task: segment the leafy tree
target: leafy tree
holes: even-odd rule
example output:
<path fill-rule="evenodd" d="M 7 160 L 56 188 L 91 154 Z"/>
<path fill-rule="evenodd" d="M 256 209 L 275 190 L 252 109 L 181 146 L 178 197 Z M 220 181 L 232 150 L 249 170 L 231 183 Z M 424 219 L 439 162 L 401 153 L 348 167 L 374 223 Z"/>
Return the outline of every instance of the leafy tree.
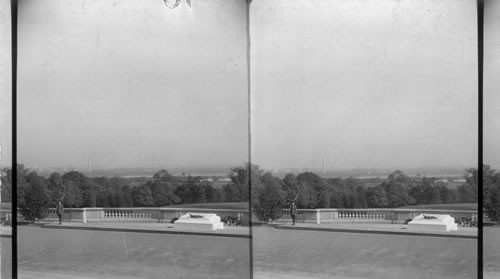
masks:
<path fill-rule="evenodd" d="M 20 213 L 25 219 L 34 223 L 37 219 L 38 220 L 45 218 L 48 214 L 48 210 L 50 203 L 50 198 L 48 194 L 47 181 L 42 177 L 38 176 L 35 172 L 30 172 L 26 178 L 27 182 L 27 186 L 24 187 L 24 201 L 22 205 L 20 205 Z"/>
<path fill-rule="evenodd" d="M 327 187 L 329 192 L 330 200 L 330 206 L 333 208 L 345 208 L 343 200 L 343 188 L 344 182 L 342 178 L 331 178 L 326 180 L 326 181 L 328 185 Z"/>
<path fill-rule="evenodd" d="M 489 218 L 493 221 L 500 222 L 500 174 L 495 171 L 488 165 L 483 165 L 483 205 L 484 211 Z"/>
<path fill-rule="evenodd" d="M 411 187 L 409 191 L 409 195 L 415 200 L 416 204 L 437 204 L 441 203 L 441 194 L 442 190 L 440 186 L 447 188 L 443 185 L 442 185 L 434 179 L 431 178 L 423 177 L 420 181 L 416 183 Z"/>
<path fill-rule="evenodd" d="M 62 177 L 63 182 L 66 187 L 67 184 L 76 187 L 72 191 L 76 194 L 77 193 L 82 196 L 78 197 L 74 196 L 75 201 L 81 199 L 82 203 L 81 203 L 80 207 L 95 207 L 97 202 L 96 201 L 97 197 L 96 192 L 96 184 L 90 179 L 81 173 L 77 171 L 72 171 L 65 173 Z M 78 202 L 73 206 L 77 206 Z M 78 188 L 78 190 L 75 189 Z"/>
<path fill-rule="evenodd" d="M 297 183 L 299 186 L 299 192 L 301 195 L 304 194 L 310 199 L 307 201 L 303 199 L 299 196 L 298 204 L 303 203 L 307 203 L 307 208 L 316 208 L 320 207 L 329 208 L 330 206 L 330 198 L 325 180 L 318 175 L 312 172 L 305 172 L 298 175 L 296 179 Z"/>
<path fill-rule="evenodd" d="M 285 200 L 289 202 L 295 199 L 298 195 L 299 191 L 295 175 L 291 174 L 293 173 L 287 173 L 283 179 L 282 188 L 283 191 L 285 196 Z"/>
<path fill-rule="evenodd" d="M 368 207 L 379 208 L 384 208 L 388 206 L 388 201 L 386 193 L 384 187 L 380 186 L 372 187 L 371 187 L 366 190 L 366 195 L 367 203 Z"/>
<path fill-rule="evenodd" d="M 205 202 L 211 203 L 218 202 L 215 189 L 213 187 L 211 182 L 204 181 L 200 183 L 200 187 L 203 192 L 203 194 L 205 198 Z"/>
<path fill-rule="evenodd" d="M 240 190 L 237 185 L 230 183 L 232 184 L 227 184 L 222 187 L 222 191 L 225 203 L 226 202 L 236 202 L 241 201 L 240 196 L 241 198 L 240 191 Z M 251 187 L 254 188 L 256 187 Z"/>
<path fill-rule="evenodd" d="M 442 203 L 448 204 L 450 203 L 454 203 L 455 199 L 452 191 L 449 190 L 447 186 L 440 183 L 437 183 L 435 186 L 439 192 L 439 195 Z"/>
<path fill-rule="evenodd" d="M 408 195 L 408 190 L 413 186 L 413 182 L 410 177 L 406 176 L 402 171 L 397 170 L 389 175 L 387 182 L 383 183 L 386 193 L 389 207 L 398 207 L 406 205 L 410 205 L 415 203 L 415 201 L 412 197 Z"/>
<path fill-rule="evenodd" d="M 133 205 L 132 199 L 130 186 L 129 185 L 125 185 L 123 186 L 122 186 L 120 194 L 122 198 L 121 197 L 121 201 L 124 203 L 118 206 L 120 207 L 132 207 Z"/>
<path fill-rule="evenodd" d="M 5 168 L 2 170 L 1 183 L 1 202 L 11 202 L 12 200 L 12 169 L 10 168 Z"/>
<path fill-rule="evenodd" d="M 181 199 L 174 193 L 176 186 L 177 181 L 174 176 L 170 174 L 165 170 L 161 170 L 153 176 L 153 180 L 146 183 L 145 186 L 149 187 L 153 201 L 153 206 L 159 207 L 173 204 L 177 204 L 181 202 Z"/>
<path fill-rule="evenodd" d="M 143 186 L 134 187 L 131 192 L 133 204 L 136 207 L 148 207 L 153 206 L 154 201 L 152 195 L 151 189 L 147 186 L 145 185 L 141 185 Z"/>
<path fill-rule="evenodd" d="M 243 201 L 248 200 L 249 178 L 249 176 L 248 163 L 247 166 L 243 167 L 238 167 L 232 168 L 230 173 L 229 176 L 234 186 L 233 190 L 233 199 L 240 201 Z"/>
<path fill-rule="evenodd" d="M 341 183 L 342 187 L 342 194 L 343 203 L 344 207 L 349 208 L 362 208 L 366 207 L 366 203 L 365 190 L 362 186 L 360 180 L 353 177 L 349 177 L 341 181 L 343 182 Z"/>
<path fill-rule="evenodd" d="M 171 185 L 167 183 L 157 182 L 151 182 L 145 185 L 150 187 L 153 199 L 153 205 L 157 207 L 159 207 L 169 205 L 176 204 L 181 202 L 181 200 L 176 194 L 175 196 L 173 188 Z"/>
<path fill-rule="evenodd" d="M 273 176 L 269 173 L 265 173 L 261 178 L 262 184 L 255 189 L 255 193 L 252 199 L 252 205 L 253 209 L 259 220 L 267 222 L 271 219 L 271 220 L 275 220 L 279 218 L 284 205 L 283 201 L 284 199 L 284 195 L 282 191 L 282 181 L 278 178 Z"/>
<path fill-rule="evenodd" d="M 301 181 L 297 183 L 298 194 L 297 192 L 298 198 L 296 204 L 298 208 L 314 208 L 317 204 L 318 202 L 316 198 L 317 198 L 317 194 L 312 187 L 308 183 Z"/>
<path fill-rule="evenodd" d="M 467 182 L 466 186 L 470 187 L 470 191 L 472 194 L 472 200 L 473 202 L 477 202 L 478 198 L 478 172 L 476 168 L 471 168 L 466 170 L 466 172 L 464 176 Z M 491 167 L 490 169 L 489 166 L 484 166 L 482 171 L 491 171 Z"/>
<path fill-rule="evenodd" d="M 429 185 L 424 189 L 425 199 L 425 204 L 437 204 L 441 203 L 440 188 L 434 185 Z"/>
<path fill-rule="evenodd" d="M 50 176 L 48 180 L 48 190 L 50 197 L 50 204 L 56 206 L 59 201 L 64 194 L 64 187 L 62 178 L 59 174 L 54 172 Z"/>
<path fill-rule="evenodd" d="M 203 203 L 207 202 L 205 190 L 207 186 L 206 182 L 203 186 L 202 186 L 200 177 L 194 177 L 188 176 L 187 180 L 175 189 L 175 193 L 182 201 L 182 203 Z"/>
<path fill-rule="evenodd" d="M 214 188 L 214 191 L 215 195 L 213 203 L 214 202 L 223 202 L 223 201 L 225 202 L 226 200 L 224 196 L 224 194 L 223 189 L 219 188 Z"/>
<path fill-rule="evenodd" d="M 176 181 L 175 177 L 170 174 L 167 170 L 163 169 L 154 174 L 153 179 L 156 182 L 171 183 L 175 183 Z"/>
<path fill-rule="evenodd" d="M 354 194 L 355 198 L 354 199 L 354 208 L 366 208 L 367 206 L 366 191 L 364 187 L 360 185 L 355 189 Z"/>
<path fill-rule="evenodd" d="M 21 164 L 17 165 L 17 185 L 16 189 L 17 197 L 17 206 L 20 208 L 25 205 L 25 189 L 29 186 L 26 180 L 26 177 L 28 173 L 28 170 L 23 167 L 25 166 Z"/>
<path fill-rule="evenodd" d="M 73 181 L 69 180 L 64 182 L 65 194 L 63 201 L 63 203 L 64 207 L 69 208 L 79 208 L 83 206 L 84 202 L 82 190 L 73 182 Z"/>
<path fill-rule="evenodd" d="M 226 187 L 225 192 L 230 198 L 231 201 L 249 201 L 249 193 L 250 183 L 252 183 L 252 187 L 258 188 L 261 185 L 260 178 L 262 176 L 263 172 L 258 165 L 251 165 L 247 163 L 245 166 L 232 168 L 229 174 L 232 184 L 232 186 Z"/>
<path fill-rule="evenodd" d="M 109 178 L 105 177 L 96 177 L 91 179 L 94 185 L 93 190 L 95 194 L 96 198 L 96 205 L 100 207 L 128 207 L 132 206 L 132 199 L 130 187 L 129 182 L 125 179 L 121 177 L 113 177 Z M 91 191 L 90 193 L 92 196 L 93 194 Z"/>

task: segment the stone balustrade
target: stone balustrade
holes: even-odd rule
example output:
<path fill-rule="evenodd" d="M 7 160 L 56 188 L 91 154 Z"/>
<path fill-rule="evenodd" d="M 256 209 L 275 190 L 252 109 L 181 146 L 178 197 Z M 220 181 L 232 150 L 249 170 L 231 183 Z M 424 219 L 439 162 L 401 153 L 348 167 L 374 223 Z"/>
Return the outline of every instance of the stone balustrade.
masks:
<path fill-rule="evenodd" d="M 222 218 L 230 216 L 239 219 L 243 225 L 248 225 L 250 221 L 248 210 L 213 209 L 192 208 L 65 208 L 63 214 L 63 222 L 80 222 L 84 223 L 93 222 L 142 222 L 146 223 L 150 222 L 169 223 L 174 219 L 188 213 L 211 213 L 216 214 Z M 455 210 L 409 209 L 377 208 L 363 209 L 298 209 L 298 213 L 296 219 L 297 223 L 311 223 L 315 224 L 328 223 L 387 223 L 400 224 L 421 214 L 430 214 L 449 215 L 457 220 L 461 217 L 477 221 L 477 211 Z M 291 222 L 291 217 L 288 209 L 283 209 L 281 217 L 275 222 Z M 50 208 L 45 221 L 56 221 L 58 220 L 55 208 Z M 5 217 L 11 220 L 11 210 L 0 210 L 0 217 Z M 22 216 L 18 215 L 19 220 L 22 220 Z"/>
<path fill-rule="evenodd" d="M 363 209 L 323 209 L 298 209 L 296 218 L 296 222 L 301 223 L 313 223 L 317 224 L 326 223 L 393 223 L 391 224 L 403 223 L 421 214 L 428 214 L 449 215 L 457 220 L 462 217 L 477 221 L 477 211 L 453 210 L 412 209 L 377 208 Z M 289 209 L 282 209 L 282 216 L 275 222 L 292 222 Z"/>
<path fill-rule="evenodd" d="M 63 222 L 80 222 L 84 223 L 95 222 L 99 222 L 103 223 L 110 222 L 142 222 L 146 223 L 151 222 L 167 223 L 171 222 L 174 218 L 178 218 L 183 215 L 189 213 L 210 213 L 217 214 L 220 218 L 229 216 L 237 218 L 244 225 L 249 225 L 249 212 L 244 210 L 209 209 L 193 208 L 65 208 L 63 214 Z M 58 219 L 55 208 L 50 208 L 47 217 L 43 220 L 48 221 L 57 221 Z"/>

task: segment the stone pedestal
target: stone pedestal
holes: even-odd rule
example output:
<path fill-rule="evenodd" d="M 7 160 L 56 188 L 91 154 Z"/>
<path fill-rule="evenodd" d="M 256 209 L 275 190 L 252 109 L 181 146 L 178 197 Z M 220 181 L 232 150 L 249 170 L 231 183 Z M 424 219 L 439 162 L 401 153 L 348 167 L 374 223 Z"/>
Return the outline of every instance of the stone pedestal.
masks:
<path fill-rule="evenodd" d="M 445 231 L 443 232 L 452 231 L 457 231 L 457 225 L 454 219 L 449 215 L 420 214 L 408 223 L 408 229 L 412 230 L 427 231 Z"/>
<path fill-rule="evenodd" d="M 179 219 L 174 222 L 174 228 L 178 229 L 197 230 L 213 230 L 224 229 L 223 224 L 220 219 L 220 217 L 215 214 L 197 213 L 189 213 L 182 215 Z"/>

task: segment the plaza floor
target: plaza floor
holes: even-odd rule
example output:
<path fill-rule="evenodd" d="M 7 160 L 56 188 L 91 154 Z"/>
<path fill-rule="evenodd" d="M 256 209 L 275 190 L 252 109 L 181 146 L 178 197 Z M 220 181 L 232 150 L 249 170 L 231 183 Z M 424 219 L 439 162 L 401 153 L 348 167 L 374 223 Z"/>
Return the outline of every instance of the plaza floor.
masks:
<path fill-rule="evenodd" d="M 461 228 L 454 236 L 421 234 L 400 234 L 399 230 L 406 231 L 403 225 L 322 224 L 263 226 L 253 226 L 252 231 L 252 246 L 253 260 L 250 266 L 250 240 L 247 227 L 227 227 L 222 231 L 211 232 L 203 231 L 180 231 L 164 223 L 124 223 L 100 224 L 65 223 L 61 225 L 53 224 L 22 226 L 18 226 L 18 258 L 20 278 L 71 278 L 75 279 L 100 278 L 249 278 L 251 267 L 255 278 L 269 279 L 280 278 L 300 279 L 307 278 L 336 278 L 340 279 L 371 278 L 409 278 L 476 278 L 477 262 L 477 241 L 474 236 L 478 232 L 473 228 Z"/>
<path fill-rule="evenodd" d="M 380 224 L 346 223 L 321 224 L 298 223 L 295 225 L 289 224 L 277 224 L 276 229 L 291 229 L 300 230 L 319 231 L 342 232 L 364 233 L 373 234 L 382 234 L 403 235 L 412 236 L 410 235 L 420 236 L 443 237 L 470 238 L 477 238 L 477 233 L 478 231 L 476 227 L 458 227 L 458 231 L 448 231 L 450 232 L 430 230 L 425 231 L 421 230 L 413 230 L 408 228 L 408 225 L 402 224 Z"/>
<path fill-rule="evenodd" d="M 447 232 L 441 231 L 418 231 L 409 229 L 407 225 L 401 224 L 373 224 L 351 223 L 320 224 L 304 223 L 297 223 L 297 225 L 278 223 L 267 225 L 276 229 L 287 230 L 322 231 L 337 232 L 348 232 L 357 233 L 380 234 L 405 235 L 458 238 L 477 238 L 477 228 L 473 227 L 458 227 L 458 231 L 451 231 Z M 113 231 L 136 232 L 168 234 L 194 234 L 218 236 L 237 237 L 250 237 L 250 228 L 241 226 L 225 226 L 223 230 L 210 231 L 204 230 L 184 230 L 176 229 L 173 224 L 165 223 L 122 223 L 118 222 L 114 223 L 90 223 L 66 222 L 61 225 L 54 223 L 41 224 L 42 227 L 53 229 L 71 229 L 92 230 Z"/>
<path fill-rule="evenodd" d="M 7 236 L 7 237 L 12 235 L 12 227 L 10 226 L 0 226 L 0 236 Z"/>
<path fill-rule="evenodd" d="M 96 278 L 172 278 L 176 279 L 219 278 L 249 278 L 250 271 L 249 238 L 233 237 L 214 237 L 207 235 L 165 234 L 152 232 L 112 231 L 68 228 L 60 227 L 56 229 L 49 227 L 31 226 L 18 226 L 18 270 L 19 278 L 66 278 L 73 279 Z"/>
<path fill-rule="evenodd" d="M 500 226 L 496 226 L 492 227 L 483 227 L 483 243 L 485 244 L 483 247 L 483 263 L 484 279 L 495 279 L 500 278 Z"/>
<path fill-rule="evenodd" d="M 207 230 L 183 230 L 175 228 L 174 224 L 166 223 L 122 223 L 118 222 L 114 223 L 88 223 L 66 222 L 60 225 L 56 223 L 49 223 L 41 225 L 43 228 L 52 229 L 68 229 L 102 231 L 130 232 L 139 233 L 173 234 L 201 235 L 225 237 L 250 238 L 250 231 L 249 227 L 237 226 L 225 226 L 223 230 L 217 230 L 213 231 Z"/>
<path fill-rule="evenodd" d="M 349 278 L 411 279 L 440 278 L 446 279 L 459 278 L 477 278 L 477 238 L 431 237 L 427 235 L 411 235 L 384 233 L 360 233 L 354 230 L 345 232 L 324 230 L 280 229 L 275 229 L 264 226 L 253 228 L 253 258 L 254 278 L 268 279 L 273 278 L 336 278 L 340 279 Z"/>

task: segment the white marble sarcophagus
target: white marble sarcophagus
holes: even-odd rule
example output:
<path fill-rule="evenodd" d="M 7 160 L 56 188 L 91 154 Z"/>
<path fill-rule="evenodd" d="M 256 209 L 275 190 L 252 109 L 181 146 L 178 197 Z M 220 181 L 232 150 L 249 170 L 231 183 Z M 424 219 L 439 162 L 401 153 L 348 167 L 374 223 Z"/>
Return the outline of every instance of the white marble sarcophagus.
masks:
<path fill-rule="evenodd" d="M 225 228 L 222 223 L 220 217 L 215 214 L 197 213 L 189 213 L 182 215 L 179 219 L 174 222 L 174 227 L 177 229 L 200 230 L 216 230 Z"/>
<path fill-rule="evenodd" d="M 454 218 L 449 215 L 420 214 L 411 220 L 408 224 L 408 229 L 412 230 L 427 231 L 455 231 L 458 229 L 456 224 Z"/>

